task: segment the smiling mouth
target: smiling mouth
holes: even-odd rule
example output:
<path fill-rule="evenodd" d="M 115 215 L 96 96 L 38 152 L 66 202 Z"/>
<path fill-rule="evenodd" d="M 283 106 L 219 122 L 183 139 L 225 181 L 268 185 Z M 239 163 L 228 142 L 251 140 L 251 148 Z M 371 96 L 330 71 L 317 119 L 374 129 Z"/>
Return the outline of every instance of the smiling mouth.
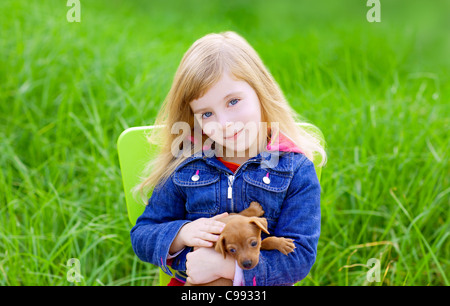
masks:
<path fill-rule="evenodd" d="M 241 130 L 237 132 L 233 135 L 228 137 L 225 137 L 225 139 L 236 139 L 238 134 L 243 130 Z"/>

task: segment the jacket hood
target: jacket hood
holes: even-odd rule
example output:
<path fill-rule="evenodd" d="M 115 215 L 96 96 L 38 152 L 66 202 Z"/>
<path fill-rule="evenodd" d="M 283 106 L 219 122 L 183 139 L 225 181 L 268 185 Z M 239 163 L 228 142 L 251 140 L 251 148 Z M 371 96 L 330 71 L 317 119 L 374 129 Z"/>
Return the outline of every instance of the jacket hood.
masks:
<path fill-rule="evenodd" d="M 296 145 L 289 137 L 285 135 L 280 131 L 278 139 L 274 143 L 270 142 L 269 143 L 266 148 L 269 152 L 270 151 L 291 152 L 304 154 L 304 152 L 299 149 Z"/>

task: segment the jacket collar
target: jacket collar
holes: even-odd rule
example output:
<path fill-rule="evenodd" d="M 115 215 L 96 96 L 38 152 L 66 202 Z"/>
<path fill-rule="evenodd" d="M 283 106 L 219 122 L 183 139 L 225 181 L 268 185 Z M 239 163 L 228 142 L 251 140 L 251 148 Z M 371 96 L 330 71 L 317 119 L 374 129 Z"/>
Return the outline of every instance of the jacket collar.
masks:
<path fill-rule="evenodd" d="M 241 165 L 240 169 L 244 170 L 249 164 L 256 163 L 260 164 L 260 167 L 269 171 L 284 172 L 293 172 L 293 160 L 294 152 L 272 151 L 264 151 L 259 153 L 254 157 L 251 158 Z M 195 161 L 200 160 L 204 160 L 206 164 L 218 169 L 226 172 L 231 173 L 231 172 L 222 162 L 218 160 L 214 153 L 214 149 L 209 149 L 204 151 L 200 152 L 189 157 L 179 165 L 176 169 L 177 170 L 186 165 Z"/>
<path fill-rule="evenodd" d="M 293 172 L 293 168 L 292 163 L 293 153 L 303 153 L 288 136 L 280 132 L 276 142 L 269 141 L 265 151 L 261 152 L 256 156 L 251 158 L 239 167 L 244 170 L 248 164 L 255 163 L 261 163 L 260 167 L 269 169 L 280 172 Z M 183 166 L 196 160 L 203 159 L 209 165 L 230 173 L 231 171 L 220 161 L 216 158 L 214 151 L 211 147 L 203 147 L 201 153 L 199 152 L 188 158 L 179 165 L 176 170 L 177 170 Z M 190 140 L 193 145 L 198 142 L 191 135 Z"/>

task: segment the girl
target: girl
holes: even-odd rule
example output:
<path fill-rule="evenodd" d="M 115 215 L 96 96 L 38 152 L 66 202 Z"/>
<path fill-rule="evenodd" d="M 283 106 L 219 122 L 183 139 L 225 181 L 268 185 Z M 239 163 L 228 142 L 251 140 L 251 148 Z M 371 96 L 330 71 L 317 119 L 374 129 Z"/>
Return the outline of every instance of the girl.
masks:
<path fill-rule="evenodd" d="M 312 161 L 315 156 L 320 156 L 322 166 L 327 158 L 317 136 L 307 132 L 297 125 L 299 118 L 286 101 L 279 87 L 253 48 L 241 37 L 233 32 L 207 35 L 195 42 L 185 54 L 176 73 L 172 86 L 154 124 L 162 126 L 149 137 L 150 142 L 161 145 L 159 156 L 147 167 L 152 171 L 138 188 L 143 196 L 154 188 L 144 212 L 130 232 L 134 251 L 140 259 L 159 266 L 169 275 L 168 264 L 176 271 L 171 283 L 183 283 L 187 274 L 191 283 L 201 284 L 222 277 L 233 280 L 235 285 L 283 285 L 292 284 L 304 278 L 309 272 L 315 260 L 320 228 L 320 187 Z M 257 201 L 263 206 L 271 235 L 294 239 L 295 251 L 286 256 L 277 251 L 261 251 L 259 262 L 255 268 L 242 271 L 231 256 L 224 257 L 211 248 L 224 226 L 219 219 L 228 213 L 239 212 L 247 208 L 252 201 Z M 181 136 L 177 135 L 180 128 L 184 131 Z"/>

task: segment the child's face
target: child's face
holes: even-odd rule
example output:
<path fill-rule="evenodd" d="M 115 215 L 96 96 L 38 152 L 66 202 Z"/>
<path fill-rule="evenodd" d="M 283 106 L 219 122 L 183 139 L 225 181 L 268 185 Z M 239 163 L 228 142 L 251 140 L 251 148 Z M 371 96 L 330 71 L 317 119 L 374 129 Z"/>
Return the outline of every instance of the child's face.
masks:
<path fill-rule="evenodd" d="M 260 102 L 256 93 L 253 89 L 247 82 L 233 79 L 230 74 L 224 73 L 221 79 L 207 91 L 205 95 L 198 99 L 194 100 L 189 104 L 197 121 L 206 135 L 220 145 L 235 152 L 248 152 L 249 148 L 257 145 L 258 134 L 261 120 L 261 111 Z"/>

